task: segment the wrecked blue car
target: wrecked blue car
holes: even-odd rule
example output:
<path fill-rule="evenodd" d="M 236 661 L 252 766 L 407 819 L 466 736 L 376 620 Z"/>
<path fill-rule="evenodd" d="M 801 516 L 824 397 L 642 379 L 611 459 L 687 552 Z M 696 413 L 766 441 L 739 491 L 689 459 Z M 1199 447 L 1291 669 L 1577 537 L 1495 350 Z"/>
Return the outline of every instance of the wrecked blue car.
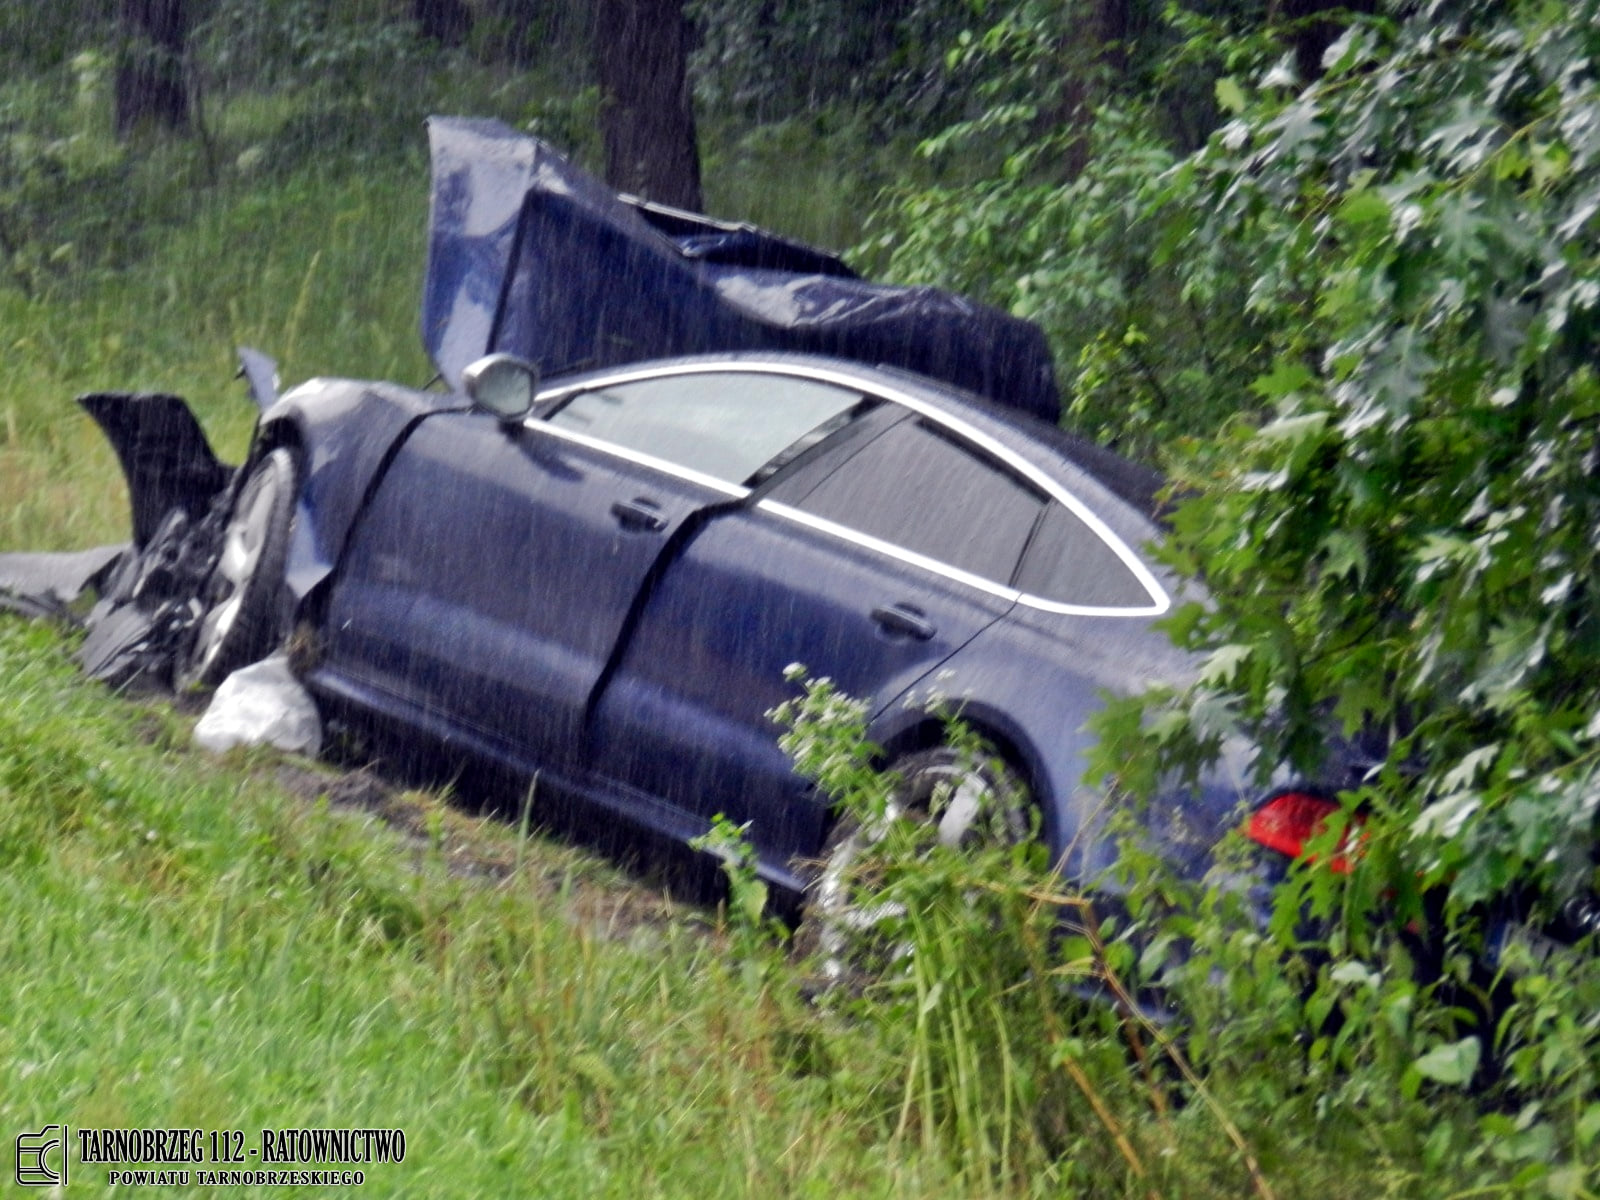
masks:
<path fill-rule="evenodd" d="M 247 354 L 244 369 L 262 413 L 246 464 L 219 465 L 182 402 L 170 396 L 103 394 L 82 400 L 116 447 L 131 488 L 134 549 L 95 568 L 101 596 L 84 662 L 104 675 L 171 672 L 180 684 L 214 683 L 292 635 L 303 680 L 326 712 L 381 725 L 568 798 L 594 821 L 686 841 L 706 833 L 716 813 L 747 825 L 763 878 L 796 894 L 818 879 L 816 862 L 842 853 L 826 798 L 790 767 L 768 712 L 795 691 L 785 669 L 796 663 L 870 704 L 872 737 L 915 795 L 944 787 L 940 836 L 959 843 L 998 770 L 1021 785 L 1049 851 L 1071 879 L 1095 879 L 1114 857 L 1101 793 L 1083 786 L 1089 719 L 1109 693 L 1185 679 L 1193 666 L 1152 624 L 1173 606 L 1176 584 L 1149 558 L 1157 479 L 1059 429 L 1049 350 L 1033 325 L 936 290 L 867 283 L 834 257 L 762 232 L 619 197 L 537 141 L 489 121 L 433 120 L 432 230 L 421 330 L 443 388 L 318 378 L 278 395 L 271 362 Z M 1205 871 L 1217 841 L 1263 804 L 1273 848 L 1292 854 L 1332 806 L 1309 795 L 1249 793 L 1220 772 L 1149 810 L 1151 839 L 1187 875 Z M 942 748 L 942 719 L 916 700 L 935 690 L 953 699 L 1004 766 L 971 766 Z"/>

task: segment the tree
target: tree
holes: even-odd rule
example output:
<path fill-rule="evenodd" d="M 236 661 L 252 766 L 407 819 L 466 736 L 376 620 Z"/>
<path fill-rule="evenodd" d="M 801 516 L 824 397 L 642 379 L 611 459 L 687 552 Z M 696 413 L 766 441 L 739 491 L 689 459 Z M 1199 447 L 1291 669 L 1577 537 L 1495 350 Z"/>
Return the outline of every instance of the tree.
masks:
<path fill-rule="evenodd" d="M 473 21 L 471 12 L 462 0 L 412 0 L 412 15 L 422 36 L 443 45 L 452 46 L 461 45 L 471 30 Z"/>
<path fill-rule="evenodd" d="M 693 211 L 703 207 L 697 137 L 687 70 L 690 35 L 681 0 L 599 0 L 594 17 L 594 56 L 603 99 L 601 118 L 608 181 L 619 190 Z"/>
<path fill-rule="evenodd" d="M 1357 914 L 1382 907 L 1422 921 L 1425 896 L 1471 932 L 1485 906 L 1517 902 L 1545 919 L 1596 883 L 1595 843 L 1600 781 L 1600 382 L 1594 346 L 1600 331 L 1600 143 L 1600 0 L 1553 6 L 1438 0 L 1396 21 L 1358 22 L 1327 49 L 1325 77 L 1303 89 L 1272 70 L 1258 82 L 1225 80 L 1237 120 L 1184 167 L 1191 191 L 1175 209 L 1167 243 L 1184 246 L 1185 269 L 1224 249 L 1248 264 L 1248 308 L 1257 317 L 1252 394 L 1270 408 L 1265 424 L 1239 422 L 1209 438 L 1181 473 L 1195 492 L 1175 513 L 1174 562 L 1204 576 L 1213 604 L 1187 611 L 1174 624 L 1192 647 L 1212 654 L 1194 687 L 1133 738 L 1122 759 L 1182 765 L 1236 731 L 1261 748 L 1263 773 L 1289 762 L 1311 771 L 1330 730 L 1371 738 L 1384 760 L 1348 806 L 1366 811 L 1363 863 L 1336 897 L 1324 871 L 1318 901 Z"/>
<path fill-rule="evenodd" d="M 1089 162 L 1094 112 L 1126 70 L 1130 12 L 1129 0 L 1096 0 L 1078 7 L 1078 23 L 1061 37 L 1059 53 L 1062 73 L 1061 93 L 1057 106 L 1047 116 L 1052 127 L 1070 129 L 1073 133 L 1065 148 L 1067 174 L 1076 177 Z"/>
<path fill-rule="evenodd" d="M 114 127 L 121 137 L 143 122 L 152 121 L 172 129 L 186 129 L 191 119 L 184 58 L 191 26 L 188 0 L 120 0 L 118 24 L 122 42 L 114 86 Z"/>

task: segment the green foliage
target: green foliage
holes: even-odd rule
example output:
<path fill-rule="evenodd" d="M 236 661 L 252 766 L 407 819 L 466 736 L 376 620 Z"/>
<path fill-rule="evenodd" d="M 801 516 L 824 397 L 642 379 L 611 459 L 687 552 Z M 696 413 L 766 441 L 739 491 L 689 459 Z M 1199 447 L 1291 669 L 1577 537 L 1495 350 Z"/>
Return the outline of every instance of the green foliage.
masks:
<path fill-rule="evenodd" d="M 1031 107 L 997 108 L 924 144 L 925 154 L 945 154 L 970 141 L 1018 147 L 994 174 L 976 182 L 898 192 L 891 210 L 875 214 L 867 249 L 887 256 L 888 271 L 896 278 L 954 288 L 1041 324 L 1061 365 L 1071 365 L 1063 423 L 1137 457 L 1152 458 L 1174 435 L 1203 432 L 1240 409 L 1232 383 L 1241 377 L 1255 336 L 1236 255 L 1206 260 L 1164 254 L 1161 240 L 1166 206 L 1173 202 L 1172 154 L 1151 131 L 1147 113 L 1133 106 L 1101 110 L 1090 134 L 1091 155 L 1081 173 L 1063 183 L 1057 167 L 1077 134 L 1063 129 L 1037 137 L 1032 131 L 1037 115 Z"/>
<path fill-rule="evenodd" d="M 114 39 L 115 0 L 52 0 L 48 3 L 8 3 L 0 6 L 0 78 L 58 68 L 84 49 L 107 50 Z"/>
<path fill-rule="evenodd" d="M 956 98 L 944 67 L 945 51 L 971 16 L 970 0 L 895 0 L 873 5 L 850 4 L 841 0 L 786 0 L 782 4 L 754 6 L 734 0 L 691 0 L 688 9 L 699 37 L 690 71 L 702 108 L 757 124 L 779 122 L 829 107 L 864 108 L 881 129 L 903 129 L 945 112 Z"/>
<path fill-rule="evenodd" d="M 787 674 L 802 684 L 801 694 L 775 710 L 784 749 L 832 800 L 840 829 L 855 830 L 842 907 L 814 901 L 810 922 L 836 921 L 846 940 L 823 941 L 806 967 L 830 984 L 822 999 L 867 1030 L 893 1065 L 874 1081 L 897 1136 L 949 1159 L 968 1192 L 1021 1183 L 1101 1195 L 1194 1183 L 1203 1174 L 1177 1150 L 1184 1133 L 1214 1138 L 1219 1123 L 1243 1152 L 1244 1140 L 1203 1089 L 1194 1128 L 1181 1132 L 1165 1121 L 1166 1082 L 1129 1061 L 1130 1046 L 1146 1068 L 1161 1054 L 1188 1070 L 1181 1052 L 1133 1008 L 1125 980 L 1135 970 L 1126 945 L 1105 946 L 1102 923 L 1087 899 L 1064 888 L 1044 860 L 1043 847 L 1013 821 L 1018 795 L 1001 785 L 980 795 L 978 812 L 960 846 L 943 843 L 938 821 L 959 792 L 954 782 L 935 787 L 925 814 L 908 809 L 904 778 L 880 766 L 881 751 L 865 739 L 868 706 L 795 665 Z M 956 779 L 1005 779 L 991 748 L 957 717 L 948 717 L 944 734 Z M 1220 1174 L 1235 1190 L 1266 1186 L 1245 1152 L 1242 1164 L 1223 1153 Z"/>
<path fill-rule="evenodd" d="M 1200 655 L 1191 687 L 1112 702 L 1101 719 L 1102 774 L 1132 794 L 1202 770 L 1228 745 L 1255 745 L 1258 783 L 1287 768 L 1319 777 L 1330 735 L 1349 739 L 1380 759 L 1311 849 L 1325 861 L 1362 814 L 1358 867 L 1347 876 L 1305 867 L 1290 873 L 1267 937 L 1227 891 L 1189 896 L 1129 858 L 1130 905 L 1145 936 L 1190 947 L 1162 977 L 1195 1021 L 1195 1053 L 1215 1072 L 1230 1059 L 1273 1064 L 1252 1086 L 1287 1096 L 1393 1097 L 1387 1116 L 1403 1141 L 1442 1089 L 1491 1086 L 1518 1118 L 1462 1117 L 1463 1138 L 1436 1132 L 1425 1159 L 1464 1161 L 1468 1178 L 1566 1194 L 1582 1186 L 1600 1063 L 1593 946 L 1543 959 L 1497 948 L 1503 919 L 1551 921 L 1568 898 L 1600 883 L 1595 854 L 1600 788 L 1600 576 L 1600 424 L 1593 348 L 1600 288 L 1595 195 L 1600 194 L 1597 5 L 1430 3 L 1352 25 L 1327 53 L 1324 79 L 1304 88 L 1282 41 L 1202 15 L 1176 14 L 1184 38 L 1154 78 L 1202 80 L 1227 120 L 1198 154 L 1179 156 L 1151 89 L 1100 108 L 1086 163 L 1069 163 L 1083 131 L 1040 121 L 1055 96 L 1043 74 L 1059 24 L 1038 24 L 1021 5 L 957 54 L 989 72 L 984 110 L 923 144 L 926 154 L 977 170 L 953 186 L 902 191 L 875 219 L 873 243 L 900 276 L 957 286 L 1043 323 L 1062 363 L 1076 363 L 1066 420 L 1134 454 L 1165 453 L 1179 488 L 1167 558 L 1210 594 L 1168 618 L 1173 637 Z"/>
<path fill-rule="evenodd" d="M 1354 26 L 1328 50 L 1326 78 L 1301 90 L 1280 66 L 1218 87 L 1234 118 L 1174 173 L 1166 236 L 1179 252 L 1243 262 L 1261 421 L 1235 422 L 1193 447 L 1177 468 L 1189 496 L 1176 509 L 1169 558 L 1180 570 L 1203 576 L 1212 600 L 1172 617 L 1173 636 L 1207 657 L 1192 687 L 1115 710 L 1106 720 L 1113 762 L 1149 782 L 1160 769 L 1193 768 L 1232 736 L 1258 746 L 1258 781 L 1287 766 L 1316 778 L 1330 734 L 1359 740 L 1382 760 L 1342 802 L 1364 816 L 1357 867 L 1348 876 L 1302 867 L 1280 897 L 1276 929 L 1285 939 L 1307 912 L 1326 922 L 1330 952 L 1383 961 L 1401 953 L 1390 930 L 1408 921 L 1436 948 L 1449 990 L 1417 993 L 1413 1018 L 1434 1030 L 1430 1044 L 1403 1041 L 1406 1089 L 1479 1081 L 1491 1053 L 1505 1066 L 1499 1087 L 1532 1109 L 1513 1122 L 1480 1121 L 1484 1175 L 1568 1195 L 1580 1185 L 1600 1067 L 1600 1023 L 1593 1000 L 1600 971 L 1591 943 L 1491 980 L 1482 967 L 1504 916 L 1550 922 L 1569 898 L 1600 883 L 1595 853 L 1600 786 L 1600 389 L 1593 350 L 1600 293 L 1596 214 L 1600 187 L 1600 5 L 1438 3 Z M 1338 1060 L 1363 1065 L 1401 1061 L 1379 1047 L 1388 1001 L 1353 1017 Z M 1491 985 L 1509 1005 L 1495 1028 L 1450 1029 L 1450 996 L 1485 998 Z M 1318 843 L 1325 855 L 1341 836 L 1342 818 Z M 1406 976 L 1398 959 L 1382 975 L 1391 988 Z"/>
<path fill-rule="evenodd" d="M 1369 834 L 1463 911 L 1523 884 L 1556 901 L 1592 880 L 1600 667 L 1595 588 L 1600 584 L 1600 400 L 1592 351 L 1600 272 L 1593 245 L 1599 163 L 1589 130 L 1600 127 L 1593 4 L 1562 12 L 1532 8 L 1495 22 L 1439 4 L 1409 22 L 1358 26 L 1332 48 L 1329 78 L 1304 93 L 1263 85 L 1247 110 L 1184 168 L 1200 188 L 1187 232 L 1200 241 L 1230 239 L 1253 248 L 1250 305 L 1267 327 L 1254 391 L 1272 414 L 1260 427 L 1233 426 L 1189 463 L 1183 479 L 1200 493 L 1177 512 L 1174 559 L 1205 574 L 1215 605 L 1184 617 L 1183 637 L 1214 655 L 1187 707 L 1220 702 L 1263 748 L 1263 774 L 1285 761 L 1309 770 L 1331 722 L 1348 736 L 1375 729 L 1389 742 L 1388 766 L 1368 800 L 1386 819 Z"/>
<path fill-rule="evenodd" d="M 401 56 L 393 65 L 403 71 L 419 51 L 415 28 L 403 13 L 407 7 L 374 3 L 334 4 L 324 0 L 212 0 L 205 7 L 191 37 L 192 49 L 209 88 L 225 93 L 252 88 L 297 88 L 320 83 L 364 86 L 381 75 L 379 68 L 389 54 Z"/>
<path fill-rule="evenodd" d="M 47 76 L 35 79 L 17 78 L 0 91 L 0 285 L 34 291 L 82 262 L 117 261 L 116 246 L 126 247 L 129 239 L 121 236 L 133 222 L 129 192 L 131 166 L 123 150 L 108 135 L 107 105 L 110 65 L 105 55 L 87 49 Z"/>
<path fill-rule="evenodd" d="M 780 959 L 773 951 L 787 939 L 788 927 L 768 913 L 769 889 L 756 873 L 757 853 L 748 840 L 749 824 L 736 825 L 723 814 L 714 814 L 711 831 L 690 841 L 691 848 L 711 855 L 719 860 L 728 888 L 726 912 L 733 939 L 733 952 L 754 978 L 771 975 Z"/>
<path fill-rule="evenodd" d="M 1194 203 L 1194 181 L 1176 170 L 1177 146 L 1203 136 L 1212 110 L 1208 82 L 1220 45 L 1236 47 L 1228 61 L 1256 59 L 1277 43 L 1261 35 L 1229 41 L 1226 24 L 1189 16 L 1175 28 L 1191 38 L 1173 47 L 1175 33 L 1142 6 L 1130 6 L 1129 40 L 1098 57 L 1061 33 L 1088 18 L 1092 6 L 1073 0 L 1042 0 L 997 8 L 989 28 L 962 36 L 949 57 L 983 106 L 921 143 L 920 155 L 944 171 L 946 183 L 893 188 L 873 216 L 862 252 L 896 278 L 954 288 L 1039 323 L 1051 342 L 1066 390 L 1064 423 L 1136 457 L 1154 460 L 1179 436 L 1205 433 L 1239 410 L 1260 321 L 1247 305 L 1248 248 L 1235 242 L 1183 243 L 1171 232 L 1171 213 Z"/>

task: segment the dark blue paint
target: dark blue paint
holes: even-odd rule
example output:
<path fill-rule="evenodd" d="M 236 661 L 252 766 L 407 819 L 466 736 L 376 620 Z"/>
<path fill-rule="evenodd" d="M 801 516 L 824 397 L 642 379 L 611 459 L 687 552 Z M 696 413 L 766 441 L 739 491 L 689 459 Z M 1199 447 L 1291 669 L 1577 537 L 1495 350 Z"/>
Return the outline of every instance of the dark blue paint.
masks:
<path fill-rule="evenodd" d="M 659 577 L 596 709 L 590 769 L 659 796 L 708 819 L 719 811 L 737 822 L 751 821 L 756 849 L 778 862 L 814 853 L 820 842 L 824 803 L 792 772 L 767 711 L 796 693 L 783 672 L 793 662 L 833 679 L 843 690 L 883 711 L 938 668 L 947 657 L 1011 607 L 1007 602 L 747 505 L 707 520 Z M 874 607 L 913 605 L 936 630 L 927 640 L 887 631 L 871 616 Z"/>
<path fill-rule="evenodd" d="M 897 746 L 930 720 L 907 696 L 942 691 L 1029 776 L 1050 848 L 1075 878 L 1093 877 L 1114 858 L 1099 792 L 1080 786 L 1091 738 L 1083 727 L 1105 692 L 1182 679 L 1192 666 L 1146 618 L 1069 616 L 1041 611 L 759 507 L 764 498 L 801 506 L 814 486 L 905 417 L 898 405 L 884 404 L 743 499 L 542 429 L 537 421 L 518 428 L 422 395 L 360 385 L 321 385 L 310 398 L 291 394 L 308 447 L 308 502 L 323 546 L 340 545 L 325 604 L 304 609 L 323 624 L 326 659 L 310 682 L 322 695 L 443 738 L 457 749 L 521 771 L 535 770 L 614 818 L 677 837 L 704 831 L 715 812 L 750 823 L 765 878 L 793 885 L 796 864 L 817 854 L 826 828 L 826 802 L 791 771 L 767 711 L 796 692 L 783 670 L 796 661 L 871 704 L 873 740 Z M 856 367 L 861 393 L 910 387 L 925 402 L 952 412 L 1050 472 L 1135 546 L 1156 536 L 1150 521 L 1059 449 L 935 386 Z M 1199 872 L 1246 797 L 1212 782 L 1155 804 L 1148 823 L 1153 841 L 1184 869 Z M 347 538 L 327 537 L 358 493 L 366 499 Z M 618 505 L 642 504 L 660 520 L 643 526 L 619 516 Z M 831 360 L 788 360 L 796 366 L 847 370 Z M 883 620 L 895 608 L 917 617 L 910 623 Z M 342 462 L 356 479 L 333 487 Z"/>
<path fill-rule="evenodd" d="M 567 761 L 580 753 L 585 716 L 646 579 L 679 526 L 697 511 L 726 498 L 720 493 L 533 429 L 509 429 L 483 414 L 446 414 L 423 423 L 397 454 L 374 495 L 331 592 L 327 610 L 327 653 L 331 666 L 448 713 L 461 724 L 552 761 Z M 638 528 L 616 512 L 617 505 L 638 505 L 658 514 L 656 528 Z"/>
<path fill-rule="evenodd" d="M 513 352 L 537 364 L 546 375 L 703 351 L 772 350 L 822 354 L 869 365 L 890 364 L 978 392 L 1008 406 L 1054 421 L 1059 409 L 1050 351 L 1037 326 L 932 287 L 894 287 L 862 281 L 834 257 L 759 230 L 627 202 L 538 141 L 493 121 L 432 118 L 429 127 L 433 166 L 430 245 L 422 324 L 424 342 L 446 382 L 459 387 L 462 368 L 491 350 Z"/>
<path fill-rule="evenodd" d="M 252 461 L 274 445 L 287 443 L 297 447 L 301 487 L 286 571 L 286 585 L 296 604 L 302 603 L 328 578 L 342 554 L 346 538 L 384 464 L 407 433 L 426 414 L 469 407 L 463 398 L 415 391 L 394 385 L 341 380 L 314 380 L 286 394 L 263 413 Z"/>

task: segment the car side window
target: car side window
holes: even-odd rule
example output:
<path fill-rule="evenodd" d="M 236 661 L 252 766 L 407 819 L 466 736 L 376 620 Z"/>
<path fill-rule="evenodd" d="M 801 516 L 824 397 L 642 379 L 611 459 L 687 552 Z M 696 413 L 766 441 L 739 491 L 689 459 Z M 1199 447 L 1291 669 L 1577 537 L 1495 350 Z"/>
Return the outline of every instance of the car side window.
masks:
<path fill-rule="evenodd" d="M 1009 585 L 1046 500 L 1042 493 L 1017 475 L 923 419 L 902 421 L 867 444 L 794 505 L 802 511 L 904 548 L 1001 585 Z"/>
<path fill-rule="evenodd" d="M 778 374 L 734 371 L 671 375 L 621 383 L 578 393 L 546 419 L 549 423 L 734 484 L 758 483 L 769 463 L 785 461 L 792 446 L 803 447 L 838 427 L 863 401 L 860 392 L 812 380 Z"/>
<path fill-rule="evenodd" d="M 1051 503 L 1025 555 L 1015 583 L 1019 590 L 1045 600 L 1087 607 L 1145 609 L 1152 603 L 1151 593 L 1110 545 L 1081 518 L 1056 501 Z"/>

